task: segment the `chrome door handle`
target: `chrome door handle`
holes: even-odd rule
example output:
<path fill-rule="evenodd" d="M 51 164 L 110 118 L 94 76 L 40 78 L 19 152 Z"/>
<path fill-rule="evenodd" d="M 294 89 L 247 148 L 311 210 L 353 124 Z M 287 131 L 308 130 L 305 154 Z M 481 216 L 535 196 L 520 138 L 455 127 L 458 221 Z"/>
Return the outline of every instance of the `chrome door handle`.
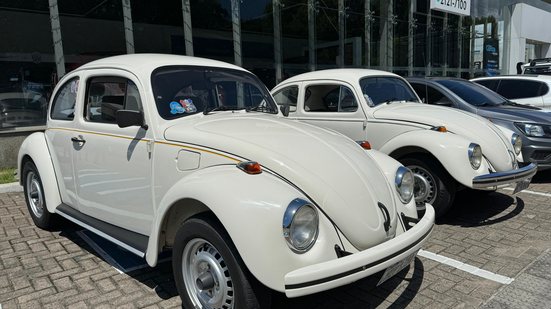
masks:
<path fill-rule="evenodd" d="M 72 142 L 84 144 L 86 142 L 83 138 L 82 136 L 77 136 L 79 137 L 72 137 L 71 140 Z"/>

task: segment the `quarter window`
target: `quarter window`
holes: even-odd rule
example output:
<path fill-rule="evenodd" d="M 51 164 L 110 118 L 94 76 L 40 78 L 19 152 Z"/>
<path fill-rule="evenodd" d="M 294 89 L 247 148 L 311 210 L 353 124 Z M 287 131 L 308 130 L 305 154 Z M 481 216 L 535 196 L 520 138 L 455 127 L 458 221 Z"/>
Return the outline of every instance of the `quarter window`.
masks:
<path fill-rule="evenodd" d="M 55 99 L 53 100 L 51 112 L 51 118 L 57 120 L 70 120 L 74 119 L 74 110 L 78 91 L 79 79 L 77 78 L 73 78 L 65 83 L 60 89 L 57 93 Z"/>
<path fill-rule="evenodd" d="M 541 96 L 540 91 L 543 83 L 537 81 L 533 81 L 513 79 L 502 79 L 497 92 L 503 96 L 509 99 L 519 99 L 535 97 Z"/>
<path fill-rule="evenodd" d="M 281 90 L 274 94 L 274 98 L 276 103 L 279 105 L 285 105 L 294 106 L 296 107 L 298 99 L 298 86 L 290 86 Z"/>
<path fill-rule="evenodd" d="M 91 122 L 116 123 L 116 112 L 123 109 L 130 110 L 142 111 L 142 105 L 137 86 L 131 81 L 125 78 L 117 77 L 94 77 L 88 82 L 85 111 L 85 119 Z"/>
<path fill-rule="evenodd" d="M 304 108 L 306 112 L 355 112 L 359 108 L 354 93 L 347 87 L 339 85 L 313 85 L 306 88 Z"/>

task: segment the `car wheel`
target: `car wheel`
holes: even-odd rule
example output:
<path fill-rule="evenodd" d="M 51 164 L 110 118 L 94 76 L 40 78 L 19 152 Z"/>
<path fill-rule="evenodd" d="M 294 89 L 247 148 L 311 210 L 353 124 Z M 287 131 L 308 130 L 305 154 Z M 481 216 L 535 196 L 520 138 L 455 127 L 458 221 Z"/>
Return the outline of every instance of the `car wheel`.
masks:
<path fill-rule="evenodd" d="M 35 225 L 43 229 L 49 229 L 53 224 L 54 218 L 54 214 L 49 213 L 47 209 L 43 186 L 42 185 L 42 181 L 39 173 L 34 163 L 29 161 L 24 164 L 22 175 L 23 181 L 24 193 L 29 213 Z"/>
<path fill-rule="evenodd" d="M 421 207 L 426 203 L 431 204 L 434 208 L 436 218 L 442 217 L 448 211 L 452 204 L 455 196 L 456 188 L 455 182 L 443 167 L 432 158 L 423 156 L 424 157 L 409 157 L 401 160 L 402 164 L 412 170 L 414 174 L 414 193 L 416 204 Z"/>
<path fill-rule="evenodd" d="M 233 308 L 237 309 L 244 308 L 260 308 L 260 304 L 248 278 L 248 272 L 227 233 L 218 222 L 209 218 L 192 218 L 185 222 L 178 230 L 174 241 L 172 261 L 175 281 L 177 288 L 183 303 L 183 308 L 221 308 L 228 309 Z"/>

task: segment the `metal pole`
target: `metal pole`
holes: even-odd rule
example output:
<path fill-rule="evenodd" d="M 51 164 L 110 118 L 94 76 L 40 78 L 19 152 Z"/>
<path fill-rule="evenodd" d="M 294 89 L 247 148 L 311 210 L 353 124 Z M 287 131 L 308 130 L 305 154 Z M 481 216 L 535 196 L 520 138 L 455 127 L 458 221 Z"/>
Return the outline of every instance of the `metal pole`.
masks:
<path fill-rule="evenodd" d="M 184 33 L 185 47 L 185 51 L 186 55 L 190 56 L 194 56 L 193 45 L 192 24 L 191 15 L 190 0 L 182 0 L 182 11 L 183 21 Z"/>
<path fill-rule="evenodd" d="M 125 32 L 126 50 L 128 54 L 131 54 L 135 52 L 133 33 L 133 27 L 131 11 L 131 7 L 130 0 L 122 0 L 123 16 L 124 26 Z"/>
<path fill-rule="evenodd" d="M 50 21 L 53 40 L 54 46 L 54 52 L 56 67 L 58 78 L 61 78 L 65 73 L 65 64 L 61 33 L 57 0 L 49 0 Z"/>
<path fill-rule="evenodd" d="M 234 55 L 234 64 L 238 66 L 242 66 L 242 59 L 241 36 L 240 13 L 240 0 L 231 0 L 232 22 L 233 35 Z"/>
<path fill-rule="evenodd" d="M 339 34 L 339 45 L 338 66 L 340 67 L 344 67 L 344 56 L 345 44 L 344 44 L 346 37 L 346 11 L 345 7 L 344 0 L 338 0 L 338 10 L 339 16 L 338 14 Z"/>
<path fill-rule="evenodd" d="M 315 17 L 316 11 L 315 4 L 315 0 L 308 0 L 308 40 L 309 62 L 309 70 L 313 72 L 316 68 L 316 59 L 315 40 L 316 42 L 315 35 Z"/>
<path fill-rule="evenodd" d="M 444 13 L 443 26 L 443 72 L 443 76 L 447 76 L 448 62 L 448 33 L 449 29 L 448 22 L 448 13 Z"/>
<path fill-rule="evenodd" d="M 370 42 L 371 38 L 371 30 L 372 14 L 370 9 L 371 1 L 369 0 L 365 0 L 364 9 L 364 34 L 365 56 L 365 65 L 368 67 L 372 66 L 371 65 L 370 60 L 371 62 L 370 52 L 371 54 L 371 46 Z"/>
<path fill-rule="evenodd" d="M 425 61 L 426 65 L 425 70 L 425 75 L 430 77 L 431 73 L 432 55 L 432 14 L 430 8 L 427 16 L 426 39 L 427 44 L 426 49 Z"/>
<path fill-rule="evenodd" d="M 458 54 L 459 59 L 458 60 L 458 77 L 461 77 L 462 64 L 463 44 L 463 16 L 459 16 L 458 25 L 458 32 L 457 30 L 458 36 L 458 43 L 457 41 L 458 49 L 459 53 Z"/>
<path fill-rule="evenodd" d="M 413 74 L 414 46 L 414 40 L 415 30 L 416 24 L 414 20 L 414 10 L 415 12 L 414 4 L 415 6 L 414 0 L 410 0 L 409 5 L 408 23 L 409 27 L 408 36 L 408 76 L 412 76 Z"/>
<path fill-rule="evenodd" d="M 274 61 L 276 80 L 276 84 L 280 83 L 283 78 L 282 58 L 281 41 L 281 5 L 280 0 L 273 0 L 272 7 L 273 5 L 273 14 L 274 36 Z"/>

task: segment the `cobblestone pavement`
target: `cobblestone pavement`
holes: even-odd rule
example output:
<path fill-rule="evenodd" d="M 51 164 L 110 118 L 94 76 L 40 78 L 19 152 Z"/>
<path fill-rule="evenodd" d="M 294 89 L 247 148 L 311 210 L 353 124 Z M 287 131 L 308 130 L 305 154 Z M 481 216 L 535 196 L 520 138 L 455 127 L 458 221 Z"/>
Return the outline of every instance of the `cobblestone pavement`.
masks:
<path fill-rule="evenodd" d="M 515 279 L 511 284 L 501 284 L 427 258 L 418 256 L 410 267 L 375 289 L 364 280 L 334 290 L 296 299 L 287 299 L 282 294 L 274 293 L 271 308 L 369 308 L 373 307 L 420 308 L 515 308 L 520 304 L 551 308 L 548 292 L 551 285 L 551 193 L 551 171 L 536 177 L 528 190 L 533 193 L 523 192 L 512 198 L 510 189 L 491 193 L 480 193 L 466 190 L 458 193 L 453 211 L 436 225 L 425 250 L 484 270 Z M 172 278 L 171 262 L 165 262 L 154 268 L 148 267 L 128 273 L 120 273 L 104 260 L 77 233 L 82 228 L 65 221 L 54 231 L 46 231 L 36 228 L 29 217 L 22 193 L 0 193 L 0 309 L 21 308 L 139 307 L 162 308 L 181 306 Z"/>

